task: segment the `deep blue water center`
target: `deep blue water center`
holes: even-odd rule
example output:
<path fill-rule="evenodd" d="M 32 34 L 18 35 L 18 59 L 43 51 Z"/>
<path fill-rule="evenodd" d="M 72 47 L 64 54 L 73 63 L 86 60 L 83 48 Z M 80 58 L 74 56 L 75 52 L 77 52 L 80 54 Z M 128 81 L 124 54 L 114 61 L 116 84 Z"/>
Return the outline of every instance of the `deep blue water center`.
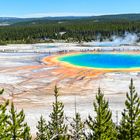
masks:
<path fill-rule="evenodd" d="M 90 53 L 88 54 L 79 54 L 64 56 L 58 58 L 58 60 L 64 62 L 74 65 L 78 66 L 94 68 L 109 69 L 127 69 L 136 68 L 140 68 L 140 54 L 97 54 Z"/>

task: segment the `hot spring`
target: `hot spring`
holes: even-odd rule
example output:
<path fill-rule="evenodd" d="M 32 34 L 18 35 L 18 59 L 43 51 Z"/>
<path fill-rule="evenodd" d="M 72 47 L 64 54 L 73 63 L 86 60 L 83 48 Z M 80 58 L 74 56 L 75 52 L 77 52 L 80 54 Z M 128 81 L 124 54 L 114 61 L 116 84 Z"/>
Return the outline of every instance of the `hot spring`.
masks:
<path fill-rule="evenodd" d="M 63 63 L 73 65 L 73 66 L 84 67 L 98 69 L 111 69 L 115 70 L 132 69 L 140 69 L 140 54 L 113 54 L 107 53 L 109 54 L 99 53 L 85 53 L 83 54 L 74 54 L 62 56 L 58 57 L 57 60 Z"/>

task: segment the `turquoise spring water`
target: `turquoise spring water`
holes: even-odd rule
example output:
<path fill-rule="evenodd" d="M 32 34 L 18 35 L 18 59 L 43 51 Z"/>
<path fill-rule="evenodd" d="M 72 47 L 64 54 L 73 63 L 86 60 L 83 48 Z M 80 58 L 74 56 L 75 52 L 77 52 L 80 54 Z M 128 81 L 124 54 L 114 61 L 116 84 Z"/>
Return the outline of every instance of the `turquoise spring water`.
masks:
<path fill-rule="evenodd" d="M 78 66 L 93 68 L 110 69 L 125 69 L 140 68 L 140 54 L 96 54 L 90 53 L 92 54 L 79 54 L 64 56 L 58 58 L 59 61 L 66 62 L 73 65 Z"/>

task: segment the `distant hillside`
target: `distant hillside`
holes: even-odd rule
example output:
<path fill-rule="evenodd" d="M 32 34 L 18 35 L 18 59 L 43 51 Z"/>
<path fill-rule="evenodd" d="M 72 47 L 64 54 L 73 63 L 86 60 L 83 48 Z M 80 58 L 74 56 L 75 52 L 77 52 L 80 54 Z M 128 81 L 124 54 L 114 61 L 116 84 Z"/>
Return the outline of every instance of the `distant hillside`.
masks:
<path fill-rule="evenodd" d="M 93 16 L 86 17 L 82 16 L 76 16 L 60 17 L 51 17 L 35 18 L 24 18 L 8 17 L 0 17 L 0 25 L 4 25 L 3 26 L 8 25 L 19 24 L 17 25 L 22 24 L 32 24 L 43 23 L 55 21 L 66 21 L 73 20 L 71 21 L 78 20 L 94 20 L 95 22 L 106 21 L 122 20 L 133 21 L 140 21 L 140 14 L 120 14 L 118 15 L 109 15 Z"/>
<path fill-rule="evenodd" d="M 0 17 L 0 25 L 4 25 L 3 26 L 7 25 L 20 24 L 24 24 L 28 23 L 32 24 L 33 22 L 33 24 L 38 23 L 42 23 L 51 21 L 55 21 L 70 20 L 85 19 L 87 19 L 87 17 L 82 17 L 84 16 L 80 17 L 75 17 L 72 16 L 68 17 L 50 17 L 36 18 L 23 18 L 9 17 Z"/>
<path fill-rule="evenodd" d="M 139 21 L 140 19 L 140 14 L 120 14 L 118 15 L 109 15 L 95 16 L 91 17 L 92 19 L 99 20 L 126 20 L 135 21 Z"/>
<path fill-rule="evenodd" d="M 105 15 L 101 16 L 81 17 L 55 17 L 33 18 L 12 18 L 4 17 L 0 18 L 0 44 L 16 44 L 23 43 L 21 44 L 30 43 L 37 43 L 52 42 L 55 40 L 61 40 L 69 42 L 80 42 L 85 41 L 87 42 L 95 40 L 100 40 L 100 41 L 108 39 L 112 40 L 112 36 L 121 36 L 123 37 L 126 32 L 134 33 L 138 35 L 140 39 L 140 14 L 124 14 L 122 15 Z"/>

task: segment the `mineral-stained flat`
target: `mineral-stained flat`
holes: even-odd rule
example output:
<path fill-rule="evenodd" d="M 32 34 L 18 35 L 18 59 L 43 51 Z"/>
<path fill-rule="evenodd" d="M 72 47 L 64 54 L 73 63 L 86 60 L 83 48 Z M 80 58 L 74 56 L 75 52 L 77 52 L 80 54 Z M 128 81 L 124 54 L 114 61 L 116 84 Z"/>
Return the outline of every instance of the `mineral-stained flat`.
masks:
<path fill-rule="evenodd" d="M 17 108 L 19 109 L 23 108 L 25 110 L 26 116 L 27 121 L 31 127 L 32 131 L 36 129 L 35 126 L 41 114 L 42 114 L 47 118 L 52 109 L 51 106 L 54 99 L 53 94 L 53 89 L 56 84 L 59 88 L 60 92 L 60 100 L 64 102 L 65 106 L 65 111 L 66 115 L 72 117 L 74 113 L 75 99 L 76 97 L 77 109 L 81 114 L 84 119 L 89 115 L 89 113 L 93 112 L 92 103 L 96 94 L 98 87 L 101 87 L 104 92 L 105 96 L 110 102 L 110 106 L 113 112 L 114 122 L 117 110 L 120 114 L 124 106 L 125 93 L 128 91 L 128 86 L 131 78 L 133 78 L 137 90 L 140 96 L 140 72 L 111 72 L 101 71 L 90 69 L 84 69 L 71 67 L 60 64 L 51 60 L 52 56 L 47 57 L 48 54 L 42 53 L 0 53 L 0 87 L 5 89 L 4 95 L 0 96 L 1 101 L 8 99 L 14 102 Z"/>

